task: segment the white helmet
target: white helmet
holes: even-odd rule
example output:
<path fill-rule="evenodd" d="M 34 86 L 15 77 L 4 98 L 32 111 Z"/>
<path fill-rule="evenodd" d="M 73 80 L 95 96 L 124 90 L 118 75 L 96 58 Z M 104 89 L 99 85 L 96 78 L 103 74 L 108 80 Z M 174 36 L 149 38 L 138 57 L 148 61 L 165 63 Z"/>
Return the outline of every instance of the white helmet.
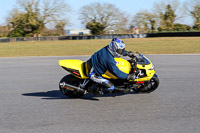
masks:
<path fill-rule="evenodd" d="M 121 57 L 123 54 L 125 50 L 125 43 L 119 39 L 117 38 L 113 38 L 108 47 L 108 49 L 113 56 L 116 57 Z"/>

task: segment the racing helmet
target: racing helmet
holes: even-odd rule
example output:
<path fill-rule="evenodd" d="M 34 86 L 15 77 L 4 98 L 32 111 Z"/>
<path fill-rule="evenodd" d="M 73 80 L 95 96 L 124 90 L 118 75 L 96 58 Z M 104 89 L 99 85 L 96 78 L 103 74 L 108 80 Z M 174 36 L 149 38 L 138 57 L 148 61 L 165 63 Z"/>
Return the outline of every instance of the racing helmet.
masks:
<path fill-rule="evenodd" d="M 117 38 L 113 38 L 108 47 L 108 49 L 113 56 L 116 57 L 121 57 L 123 54 L 125 50 L 125 43 L 121 40 Z"/>

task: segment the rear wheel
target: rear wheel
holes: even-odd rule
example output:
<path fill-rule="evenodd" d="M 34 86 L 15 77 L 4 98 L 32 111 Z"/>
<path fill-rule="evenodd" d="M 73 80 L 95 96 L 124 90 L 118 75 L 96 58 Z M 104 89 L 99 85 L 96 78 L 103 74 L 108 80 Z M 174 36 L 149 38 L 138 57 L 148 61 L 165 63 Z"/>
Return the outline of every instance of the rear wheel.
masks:
<path fill-rule="evenodd" d="M 78 87 L 80 85 L 81 81 L 81 80 L 70 74 L 68 75 L 67 75 L 61 79 L 61 80 L 59 84 L 60 91 L 65 95 L 69 97 L 76 98 L 82 97 L 84 94 L 79 92 L 79 93 L 74 91 L 68 90 L 70 89 L 62 88 L 60 85 L 60 83 L 64 82 L 71 85 Z"/>
<path fill-rule="evenodd" d="M 138 93 L 150 93 L 154 91 L 158 88 L 159 84 L 159 79 L 157 75 L 155 74 L 150 81 L 147 82 L 135 91 Z"/>

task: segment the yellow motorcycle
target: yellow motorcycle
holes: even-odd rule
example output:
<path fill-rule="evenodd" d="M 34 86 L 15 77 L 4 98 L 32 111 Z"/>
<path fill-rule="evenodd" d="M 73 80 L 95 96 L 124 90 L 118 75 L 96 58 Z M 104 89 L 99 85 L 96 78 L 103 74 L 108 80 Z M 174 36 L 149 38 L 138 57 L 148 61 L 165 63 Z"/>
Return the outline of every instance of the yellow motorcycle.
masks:
<path fill-rule="evenodd" d="M 119 88 L 122 88 L 123 92 L 130 93 L 128 92 L 141 93 L 149 93 L 157 89 L 159 85 L 159 79 L 157 75 L 155 72 L 154 66 L 151 61 L 140 53 L 137 52 L 137 55 L 134 55 L 131 59 L 127 60 L 122 58 L 115 58 L 116 64 L 119 69 L 125 73 L 129 74 L 134 73 L 135 73 L 136 77 L 134 81 L 130 80 L 129 81 L 125 80 L 119 79 L 108 71 L 104 72 L 106 73 L 101 76 L 109 80 L 116 86 Z M 87 62 L 86 62 L 79 60 L 73 60 L 69 59 L 67 60 L 61 60 L 59 61 L 59 65 L 65 70 L 70 73 L 62 78 L 59 84 L 60 91 L 65 95 L 71 97 L 80 97 L 88 93 L 97 94 L 105 94 L 103 93 L 106 88 L 104 88 L 98 84 L 89 79 L 88 74 L 89 76 L 88 66 Z"/>

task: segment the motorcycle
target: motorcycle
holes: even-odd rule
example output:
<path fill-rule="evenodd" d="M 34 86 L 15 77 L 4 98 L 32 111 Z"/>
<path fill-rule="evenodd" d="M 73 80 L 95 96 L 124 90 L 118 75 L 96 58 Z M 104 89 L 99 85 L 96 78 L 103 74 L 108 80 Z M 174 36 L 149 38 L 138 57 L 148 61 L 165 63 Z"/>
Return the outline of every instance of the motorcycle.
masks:
<path fill-rule="evenodd" d="M 138 93 L 150 93 L 157 89 L 159 85 L 159 79 L 157 75 L 155 72 L 154 66 L 150 60 L 142 54 L 138 52 L 129 59 L 128 60 L 121 58 L 114 58 L 117 64 L 116 64 L 119 69 L 125 73 L 129 74 L 134 73 L 135 73 L 136 77 L 134 81 L 130 80 L 129 81 L 125 80 L 119 79 L 108 71 L 104 72 L 106 73 L 101 76 L 109 80 L 117 87 L 122 89 L 124 93 L 128 93 L 133 92 L 137 94 Z M 70 73 L 62 78 L 59 84 L 60 91 L 65 95 L 69 97 L 77 98 L 82 96 L 88 93 L 95 94 L 104 94 L 104 92 L 105 88 L 94 82 L 88 78 L 89 73 L 87 67 L 87 62 L 85 62 L 81 60 L 74 60 L 69 59 L 67 60 L 61 60 L 59 61 L 59 65 L 65 70 Z"/>

